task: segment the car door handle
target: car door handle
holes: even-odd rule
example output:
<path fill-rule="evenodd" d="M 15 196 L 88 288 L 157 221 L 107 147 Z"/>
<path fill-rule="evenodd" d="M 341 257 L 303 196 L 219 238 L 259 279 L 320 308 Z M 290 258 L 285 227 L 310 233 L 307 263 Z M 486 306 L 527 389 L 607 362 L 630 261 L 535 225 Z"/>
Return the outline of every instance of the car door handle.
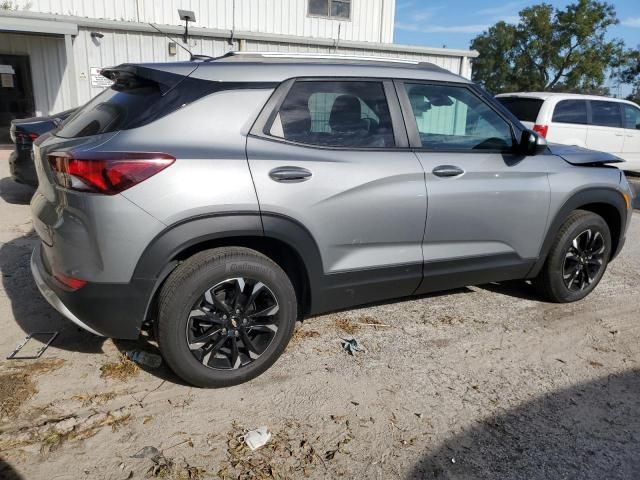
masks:
<path fill-rule="evenodd" d="M 615 133 L 615 136 L 621 137 L 624 136 L 623 134 L 619 133 Z"/>
<path fill-rule="evenodd" d="M 442 165 L 434 168 L 432 172 L 435 175 L 439 177 L 455 177 L 463 174 L 464 170 L 456 166 L 448 165 Z"/>
<path fill-rule="evenodd" d="M 270 178 L 277 182 L 290 183 L 300 182 L 308 180 L 312 175 L 311 171 L 301 167 L 285 166 L 272 169 L 269 173 Z"/>

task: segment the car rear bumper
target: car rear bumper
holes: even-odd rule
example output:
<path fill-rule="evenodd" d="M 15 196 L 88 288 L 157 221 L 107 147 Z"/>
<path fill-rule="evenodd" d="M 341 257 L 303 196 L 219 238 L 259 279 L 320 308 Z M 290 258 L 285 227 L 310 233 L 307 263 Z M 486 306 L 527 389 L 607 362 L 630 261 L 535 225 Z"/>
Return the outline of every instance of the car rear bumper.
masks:
<path fill-rule="evenodd" d="M 96 335 L 122 339 L 135 339 L 139 336 L 140 330 L 154 285 L 154 281 L 140 280 L 125 284 L 88 284 L 78 290 L 70 291 L 60 286 L 48 270 L 43 259 L 41 243 L 33 251 L 31 259 L 31 270 L 37 286 L 44 298 L 61 314 L 80 327 Z"/>
<path fill-rule="evenodd" d="M 9 162 L 10 175 L 16 182 L 26 184 L 35 187 L 38 185 L 37 176 L 34 164 L 29 152 L 28 157 L 25 157 L 26 153 L 22 151 L 18 152 L 14 151 L 10 153 Z"/>
<path fill-rule="evenodd" d="M 54 309 L 80 327 L 91 333 L 100 336 L 105 336 L 85 323 L 81 320 L 69 310 L 56 293 L 45 281 L 43 277 L 45 273 L 41 258 L 41 247 L 39 244 L 32 253 L 31 260 L 31 269 L 34 280 L 41 294 Z"/>

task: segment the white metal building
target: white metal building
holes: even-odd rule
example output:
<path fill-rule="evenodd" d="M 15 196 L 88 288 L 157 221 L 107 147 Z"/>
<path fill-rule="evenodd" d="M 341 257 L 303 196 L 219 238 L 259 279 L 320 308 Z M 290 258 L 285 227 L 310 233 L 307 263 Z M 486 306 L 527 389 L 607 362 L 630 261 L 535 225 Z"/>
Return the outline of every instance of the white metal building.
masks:
<path fill-rule="evenodd" d="M 218 57 L 229 50 L 333 53 L 408 58 L 431 62 L 466 77 L 471 76 L 471 59 L 478 55 L 475 51 L 420 47 L 392 44 L 396 0 L 15 0 L 11 3 L 18 9 L 0 10 L 0 131 L 8 125 L 10 119 L 34 115 L 45 115 L 81 105 L 102 90 L 105 85 L 97 73 L 100 68 L 128 62 L 156 62 L 186 60 L 190 57 L 179 45 L 185 45 L 195 53 Z M 189 25 L 188 46 L 181 41 L 184 27 L 176 9 L 192 10 L 197 20 Z M 175 43 L 156 31 L 150 23 L 174 38 Z"/>

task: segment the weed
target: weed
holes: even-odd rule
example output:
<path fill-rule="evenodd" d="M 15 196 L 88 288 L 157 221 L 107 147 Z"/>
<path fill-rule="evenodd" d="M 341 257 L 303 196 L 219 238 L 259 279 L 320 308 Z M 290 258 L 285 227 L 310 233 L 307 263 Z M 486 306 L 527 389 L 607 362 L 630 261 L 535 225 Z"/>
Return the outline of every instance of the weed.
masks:
<path fill-rule="evenodd" d="M 114 380 L 125 381 L 139 374 L 140 369 L 135 363 L 128 359 L 125 355 L 121 355 L 118 362 L 111 362 L 103 364 L 100 368 L 101 374 L 101 378 L 116 379 Z"/>
<path fill-rule="evenodd" d="M 339 329 L 351 335 L 355 334 L 360 328 L 360 325 L 356 324 L 347 318 L 340 317 L 342 318 L 337 318 L 334 322 L 335 326 Z"/>

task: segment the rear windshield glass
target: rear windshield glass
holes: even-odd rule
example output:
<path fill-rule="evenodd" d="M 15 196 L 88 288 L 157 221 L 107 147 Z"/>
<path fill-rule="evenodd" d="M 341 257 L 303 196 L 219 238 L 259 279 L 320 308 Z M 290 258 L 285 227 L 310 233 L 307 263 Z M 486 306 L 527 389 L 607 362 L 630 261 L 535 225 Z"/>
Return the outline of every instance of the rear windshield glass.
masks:
<path fill-rule="evenodd" d="M 161 104 L 162 96 L 158 86 L 145 86 L 120 90 L 113 86 L 101 93 L 89 102 L 63 124 L 56 134 L 58 137 L 72 138 L 88 136 L 111 132 L 142 125 L 145 118 L 151 117 Z"/>
<path fill-rule="evenodd" d="M 251 87 L 251 83 L 246 84 L 215 82 L 187 77 L 165 93 L 158 84 L 140 79 L 128 79 L 126 83 L 116 83 L 95 97 L 64 122 L 55 134 L 60 137 L 73 138 L 89 136 L 135 128 L 148 124 L 200 98 L 217 91 Z"/>
<path fill-rule="evenodd" d="M 535 123 L 540 109 L 543 103 L 542 99 L 518 97 L 498 97 L 497 100 L 501 103 L 513 114 L 521 121 L 531 122 Z"/>

